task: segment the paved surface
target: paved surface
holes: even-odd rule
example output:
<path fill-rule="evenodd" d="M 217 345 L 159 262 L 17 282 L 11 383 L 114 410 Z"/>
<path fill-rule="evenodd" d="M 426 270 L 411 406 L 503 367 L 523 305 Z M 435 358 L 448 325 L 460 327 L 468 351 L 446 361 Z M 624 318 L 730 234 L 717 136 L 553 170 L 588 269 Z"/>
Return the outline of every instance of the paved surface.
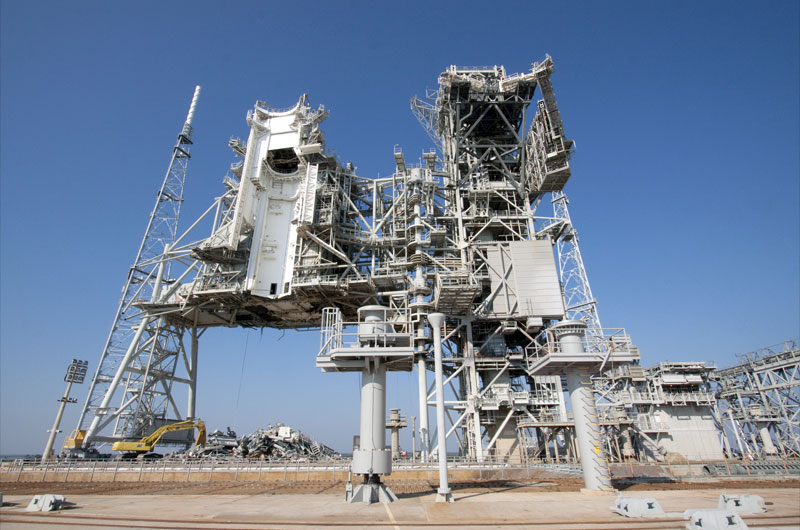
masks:
<path fill-rule="evenodd" d="M 800 528 L 800 488 L 778 488 L 742 490 L 703 489 L 668 491 L 637 491 L 628 495 L 655 497 L 667 513 L 667 518 L 652 520 L 622 518 L 610 511 L 614 496 L 569 492 L 537 492 L 525 489 L 456 493 L 456 503 L 438 505 L 431 493 L 406 494 L 393 504 L 347 505 L 340 493 L 270 495 L 262 493 L 251 495 L 75 495 L 66 498 L 75 505 L 59 512 L 32 514 L 24 511 L 31 495 L 5 495 L 6 505 L 0 509 L 0 526 L 3 530 L 71 528 L 211 529 L 244 530 L 289 528 L 294 529 L 327 528 L 396 528 L 406 530 L 429 528 L 530 528 L 543 530 L 685 528 L 681 513 L 687 509 L 716 508 L 720 493 L 756 493 L 770 503 L 767 514 L 745 517 L 750 528 Z"/>

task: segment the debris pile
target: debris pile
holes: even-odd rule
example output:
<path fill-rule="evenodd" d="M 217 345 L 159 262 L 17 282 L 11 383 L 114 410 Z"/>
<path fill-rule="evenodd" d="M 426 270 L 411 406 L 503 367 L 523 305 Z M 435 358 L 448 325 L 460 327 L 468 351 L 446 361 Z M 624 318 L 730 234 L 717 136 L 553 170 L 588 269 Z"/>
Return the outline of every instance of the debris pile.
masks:
<path fill-rule="evenodd" d="M 228 427 L 225 432 L 216 430 L 209 434 L 205 446 L 192 448 L 186 454 L 193 457 L 212 456 L 223 456 L 227 455 L 251 458 L 274 459 L 297 459 L 324 460 L 333 458 L 339 455 L 333 449 L 310 438 L 301 432 L 284 425 L 279 423 L 238 438 L 235 432 Z"/>

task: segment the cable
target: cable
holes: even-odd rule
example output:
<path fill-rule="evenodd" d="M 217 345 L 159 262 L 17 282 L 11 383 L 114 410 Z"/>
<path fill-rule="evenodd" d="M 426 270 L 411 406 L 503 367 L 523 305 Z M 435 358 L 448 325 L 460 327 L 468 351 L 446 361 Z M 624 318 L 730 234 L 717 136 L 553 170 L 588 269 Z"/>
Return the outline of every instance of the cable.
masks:
<path fill-rule="evenodd" d="M 249 340 L 249 334 L 250 336 L 249 329 L 246 335 L 246 339 L 241 369 L 239 382 L 237 391 L 236 402 L 235 406 L 238 410 L 238 407 L 243 379 L 247 351 Z"/>

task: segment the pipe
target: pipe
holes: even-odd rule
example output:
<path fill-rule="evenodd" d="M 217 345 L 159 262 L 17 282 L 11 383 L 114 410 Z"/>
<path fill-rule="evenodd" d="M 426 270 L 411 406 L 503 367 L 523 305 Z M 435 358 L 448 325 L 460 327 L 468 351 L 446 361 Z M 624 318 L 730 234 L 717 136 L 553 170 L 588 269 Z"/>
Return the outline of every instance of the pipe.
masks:
<path fill-rule="evenodd" d="M 412 437 L 411 441 L 412 445 L 412 450 L 411 457 L 412 463 L 415 463 L 416 457 L 416 417 L 412 417 Z"/>
<path fill-rule="evenodd" d="M 448 483 L 444 403 L 443 388 L 442 346 L 441 329 L 445 319 L 445 315 L 441 313 L 428 314 L 428 320 L 432 328 L 434 342 L 435 368 L 436 404 L 437 424 L 439 467 L 439 476 L 440 482 L 437 494 L 436 502 L 454 502 Z"/>
<path fill-rule="evenodd" d="M 429 430 L 427 394 L 427 370 L 425 357 L 421 357 L 417 362 L 418 376 L 419 409 L 420 419 L 419 433 L 420 435 L 420 459 L 423 463 L 428 462 L 428 454 L 430 447 L 428 438 Z"/>
<path fill-rule="evenodd" d="M 196 418 L 196 398 L 198 367 L 198 335 L 196 327 L 191 327 L 191 334 L 190 359 L 189 388 L 187 418 L 193 420 Z M 195 322 L 196 324 L 197 318 L 196 317 Z"/>

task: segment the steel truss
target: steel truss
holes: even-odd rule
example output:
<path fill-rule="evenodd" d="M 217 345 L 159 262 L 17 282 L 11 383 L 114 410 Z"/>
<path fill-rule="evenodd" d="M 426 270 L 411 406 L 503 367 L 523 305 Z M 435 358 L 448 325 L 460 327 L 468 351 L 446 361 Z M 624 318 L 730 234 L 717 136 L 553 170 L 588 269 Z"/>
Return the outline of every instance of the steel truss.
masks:
<path fill-rule="evenodd" d="M 173 148 L 169 166 L 160 188 L 135 259 L 130 269 L 108 338 L 105 344 L 78 422 L 78 429 L 85 429 L 89 421 L 93 422 L 91 433 L 113 423 L 113 434 L 109 437 L 97 437 L 96 441 L 141 436 L 143 432 L 164 423 L 172 412 L 178 420 L 182 417 L 172 397 L 173 383 L 190 381 L 176 376 L 177 361 L 180 356 L 187 357 L 182 342 L 182 331 L 168 326 L 163 319 L 146 314 L 136 305 L 136 301 L 157 299 L 164 288 L 170 284 L 175 245 L 192 139 L 192 122 L 200 90 L 199 85 L 195 91 L 186 120 Z M 119 405 L 112 405 L 113 392 L 109 388 L 124 387 Z"/>
<path fill-rule="evenodd" d="M 259 101 L 248 114 L 249 140 L 232 139 L 230 145 L 238 159 L 223 182 L 225 191 L 182 236 L 165 241 L 151 257 L 136 259 L 152 286 L 127 293 L 120 307 L 136 312 L 138 320 L 118 342 L 115 364 L 101 363 L 85 417 L 92 417 L 88 443 L 133 435 L 130 426 L 100 435 L 113 419 L 123 416 L 118 425 L 140 426 L 167 419 L 167 409 L 181 420 L 172 384 L 189 384 L 188 418 L 194 416 L 198 337 L 210 326 L 299 328 L 318 327 L 328 308 L 335 307 L 342 322 L 356 322 L 359 307 L 372 304 L 384 305 L 410 325 L 415 364 L 419 375 L 422 457 L 435 454 L 426 414 L 436 395 L 426 379 L 432 343 L 426 316 L 435 310 L 449 316 L 443 326 L 447 432 L 470 459 L 526 457 L 520 435 L 549 419 L 569 423 L 561 376 L 569 372 L 581 387 L 600 368 L 638 359 L 638 351 L 623 330 L 602 330 L 562 188 L 570 177 L 569 159 L 574 143 L 566 138 L 550 81 L 554 66 L 550 57 L 524 74 L 507 75 L 503 67 L 449 68 L 440 77 L 433 101 L 412 100 L 412 108 L 440 151 L 423 153 L 421 165 L 408 164 L 399 148 L 393 153 L 395 168 L 390 177 L 366 178 L 326 153 L 320 126 L 328 112 L 311 108 L 305 95 L 290 109 L 274 109 Z M 569 329 L 588 327 L 579 350 L 563 348 L 554 325 L 565 319 L 580 320 Z M 210 236 L 183 243 L 205 217 L 214 217 Z M 594 416 L 594 396 L 575 394 L 582 418 Z M 114 409 L 109 404 L 117 385 L 125 388 L 122 405 Z M 401 362 L 387 369 L 410 370 L 413 363 Z M 600 429 L 595 418 L 588 428 L 596 438 Z M 186 349 L 184 337 L 191 331 L 191 345 Z M 597 465 L 605 453 L 596 448 Z M 550 202 L 554 211 L 539 212 Z"/>
<path fill-rule="evenodd" d="M 565 317 L 588 322 L 586 350 L 597 352 L 608 361 L 610 333 L 602 330 L 562 188 L 570 175 L 568 160 L 573 143 L 566 139 L 548 75 L 554 70 L 550 58 L 534 66 L 530 74 L 506 76 L 502 67 L 470 68 L 452 67 L 442 75 L 434 104 L 412 98 L 412 111 L 443 152 L 443 173 L 445 177 L 445 218 L 454 220 L 453 244 L 461 250 L 459 272 L 468 281 L 480 286 L 480 293 L 457 310 L 447 306 L 448 319 L 444 335 L 448 427 L 447 436 L 454 436 L 463 455 L 478 460 L 491 456 L 507 459 L 529 455 L 524 445 L 535 435 L 538 444 L 530 452 L 549 452 L 550 442 L 556 447 L 552 429 L 573 424 L 565 408 L 561 376 L 541 375 L 538 361 L 559 346 L 546 332 L 549 323 Z M 515 287 L 517 275 L 525 271 L 513 260 L 514 242 L 534 241 L 546 241 L 557 246 L 562 303 L 561 314 L 542 319 L 524 303 L 523 295 Z M 527 131 L 527 110 L 537 86 L 543 93 Z M 542 216 L 537 211 L 547 195 L 552 195 L 553 214 Z M 619 336 L 628 348 L 620 348 L 618 358 L 635 350 L 623 330 Z M 434 406 L 435 395 L 432 384 L 424 393 L 426 405 Z M 574 443 L 568 435 L 561 441 L 575 453 Z M 427 426 L 427 412 L 420 410 L 423 429 Z M 426 368 L 425 357 L 418 362 L 421 374 Z M 435 296 L 446 298 L 440 287 Z M 472 292 L 462 287 L 455 292 Z M 432 455 L 437 447 L 428 447 Z"/>
<path fill-rule="evenodd" d="M 727 431 L 733 434 L 733 438 L 740 453 L 747 456 L 773 456 L 779 454 L 786 456 L 800 456 L 800 340 L 796 339 L 781 344 L 742 355 L 742 364 L 713 372 L 721 418 Z"/>

